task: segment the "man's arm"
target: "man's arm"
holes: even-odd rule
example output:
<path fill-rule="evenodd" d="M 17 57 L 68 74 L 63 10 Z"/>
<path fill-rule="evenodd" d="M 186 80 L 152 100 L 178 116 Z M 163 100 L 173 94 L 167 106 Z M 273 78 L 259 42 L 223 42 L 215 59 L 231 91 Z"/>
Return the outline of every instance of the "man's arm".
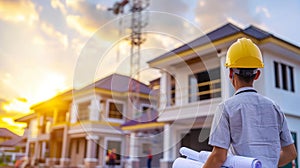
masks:
<path fill-rule="evenodd" d="M 206 162 L 204 166 L 202 167 L 205 168 L 220 168 L 226 160 L 227 158 L 227 149 L 222 148 L 218 147 L 215 146 L 212 151 L 212 152 Z"/>
<path fill-rule="evenodd" d="M 280 154 L 280 158 L 278 164 L 278 166 L 283 166 L 287 164 L 293 160 L 297 157 L 297 152 L 294 144 L 290 144 L 290 145 L 283 147 L 282 148 Z"/>

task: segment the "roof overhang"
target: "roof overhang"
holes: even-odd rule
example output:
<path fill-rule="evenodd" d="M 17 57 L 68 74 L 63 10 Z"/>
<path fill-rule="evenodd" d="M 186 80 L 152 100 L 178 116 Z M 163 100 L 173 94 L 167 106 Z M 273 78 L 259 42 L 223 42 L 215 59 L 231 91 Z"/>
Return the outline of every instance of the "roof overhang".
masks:
<path fill-rule="evenodd" d="M 152 61 L 148 62 L 150 67 L 159 67 L 161 68 L 166 67 L 173 64 L 178 64 L 184 61 L 197 57 L 201 57 L 210 53 L 214 53 L 217 55 L 219 49 L 222 48 L 227 47 L 234 42 L 237 38 L 246 37 L 250 38 L 250 36 L 240 32 L 227 37 L 204 44 L 190 48 L 188 48 L 185 50 L 178 53 L 170 53 L 170 55 L 166 57 L 159 58 Z"/>
<path fill-rule="evenodd" d="M 283 55 L 288 58 L 299 61 L 300 63 L 300 48 L 296 46 L 286 42 L 280 39 L 274 37 L 270 37 L 263 40 L 258 43 L 260 48 L 263 50 L 267 50 L 278 53 L 279 54 Z"/>
<path fill-rule="evenodd" d="M 27 115 L 26 115 L 19 118 L 15 119 L 16 122 L 27 122 L 32 119 L 37 117 L 36 113 L 32 113 Z"/>
<path fill-rule="evenodd" d="M 213 41 L 209 43 L 204 43 L 194 47 L 187 47 L 186 49 L 179 52 L 170 52 L 163 55 L 155 59 L 148 62 L 150 67 L 154 67 L 165 68 L 171 65 L 177 64 L 196 57 L 201 57 L 210 53 L 215 53 L 217 54 L 220 49 L 227 49 L 234 42 L 239 38 L 244 37 L 251 39 L 255 43 L 262 49 L 270 49 L 275 51 L 283 55 L 294 59 L 300 61 L 300 47 L 292 44 L 277 37 L 272 35 L 262 39 L 259 39 L 246 33 L 242 31 Z"/>

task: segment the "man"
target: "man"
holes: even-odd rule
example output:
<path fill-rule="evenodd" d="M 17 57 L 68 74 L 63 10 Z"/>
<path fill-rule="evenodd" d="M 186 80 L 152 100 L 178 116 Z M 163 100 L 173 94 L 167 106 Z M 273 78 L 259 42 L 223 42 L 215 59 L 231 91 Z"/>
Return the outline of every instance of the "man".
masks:
<path fill-rule="evenodd" d="M 264 66 L 261 53 L 258 47 L 249 39 L 241 38 L 231 45 L 227 53 L 225 66 L 229 68 L 229 77 L 235 90 L 235 95 L 219 105 L 215 114 L 210 135 L 209 144 L 213 146 L 212 152 L 203 168 L 220 168 L 226 159 L 228 150 L 233 154 L 248 157 L 253 157 L 261 160 L 263 168 L 274 168 L 285 165 L 295 159 L 297 154 L 284 114 L 276 104 L 271 100 L 259 94 L 253 87 L 253 82 L 259 78 L 260 74 L 259 68 L 263 68 Z"/>

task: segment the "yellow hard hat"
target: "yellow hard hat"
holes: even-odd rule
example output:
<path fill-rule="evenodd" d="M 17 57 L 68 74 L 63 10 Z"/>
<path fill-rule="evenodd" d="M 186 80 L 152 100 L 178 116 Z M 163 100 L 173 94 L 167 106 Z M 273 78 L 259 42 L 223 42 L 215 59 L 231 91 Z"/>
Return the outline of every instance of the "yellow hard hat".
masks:
<path fill-rule="evenodd" d="M 225 66 L 231 68 L 263 68 L 264 64 L 262 59 L 262 55 L 259 48 L 250 39 L 244 38 L 240 38 L 234 43 L 230 46 L 227 52 Z"/>

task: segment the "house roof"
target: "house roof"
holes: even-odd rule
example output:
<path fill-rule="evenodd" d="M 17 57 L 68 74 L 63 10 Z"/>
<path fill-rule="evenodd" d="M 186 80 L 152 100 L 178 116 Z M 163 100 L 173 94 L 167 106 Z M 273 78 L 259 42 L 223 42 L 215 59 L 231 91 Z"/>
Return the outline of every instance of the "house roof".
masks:
<path fill-rule="evenodd" d="M 196 39 L 173 50 L 151 60 L 147 62 L 150 63 L 158 61 L 170 56 L 174 55 L 174 53 L 178 53 L 192 49 L 197 46 L 199 46 L 211 43 L 218 40 L 240 33 L 242 33 L 251 37 L 257 40 L 262 40 L 266 39 L 270 37 L 274 38 L 294 47 L 300 48 L 297 46 L 277 37 L 272 34 L 252 25 L 244 29 L 242 29 L 231 23 L 227 23 L 219 28 L 210 32 L 207 34 Z"/>
<path fill-rule="evenodd" d="M 14 120 L 17 122 L 27 122 L 31 120 L 32 119 L 37 117 L 37 114 L 35 113 L 30 113 L 32 114 L 27 114 L 23 116 L 16 119 Z"/>
<path fill-rule="evenodd" d="M 18 142 L 19 144 L 22 140 L 22 138 L 21 137 L 17 137 L 12 139 L 2 142 L 4 143 L 1 143 L 0 146 L 5 147 L 13 147 L 17 145 L 18 145 Z"/>
<path fill-rule="evenodd" d="M 139 87 L 139 91 L 140 93 L 149 94 L 151 90 L 147 85 L 134 79 L 124 75 L 118 74 L 113 74 L 99 80 L 94 83 L 83 88 L 83 89 L 87 89 L 96 88 L 103 89 L 111 91 L 120 92 L 125 92 L 129 91 L 129 88 L 131 84 Z"/>
<path fill-rule="evenodd" d="M 49 104 L 47 103 L 53 102 L 60 103 L 60 101 L 56 101 L 56 100 L 59 100 L 68 96 L 72 94 L 73 90 L 74 89 L 69 89 L 71 90 L 68 90 L 53 97 L 49 99 L 42 102 L 40 102 L 31 106 L 30 108 L 33 109 L 35 109 L 43 106 Z"/>
<path fill-rule="evenodd" d="M 15 134 L 6 128 L 0 128 L 0 137 L 4 137 L 11 138 L 17 137 L 19 136 Z"/>
<path fill-rule="evenodd" d="M 23 139 L 19 136 L 15 134 L 6 128 L 0 128 L 0 137 L 10 138 L 10 139 L 1 143 L 0 146 L 10 147 L 14 146 L 22 140 Z"/>

